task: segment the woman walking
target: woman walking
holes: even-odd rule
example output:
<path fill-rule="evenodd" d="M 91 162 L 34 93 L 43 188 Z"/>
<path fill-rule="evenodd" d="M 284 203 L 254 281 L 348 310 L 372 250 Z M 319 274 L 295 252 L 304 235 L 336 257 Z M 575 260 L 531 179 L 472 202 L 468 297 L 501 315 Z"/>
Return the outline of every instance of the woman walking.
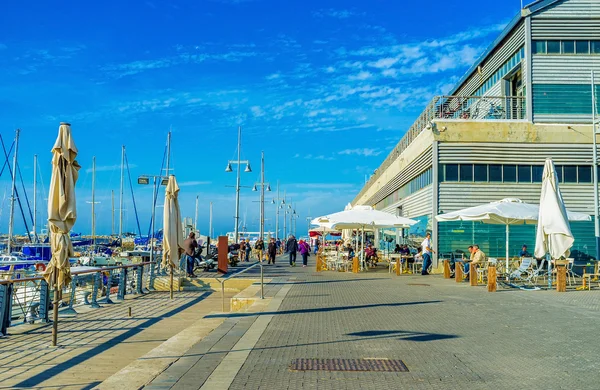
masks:
<path fill-rule="evenodd" d="M 310 247 L 307 242 L 301 239 L 299 242 L 299 250 L 302 257 L 303 264 L 303 268 L 308 266 L 307 265 L 307 259 L 310 254 Z"/>

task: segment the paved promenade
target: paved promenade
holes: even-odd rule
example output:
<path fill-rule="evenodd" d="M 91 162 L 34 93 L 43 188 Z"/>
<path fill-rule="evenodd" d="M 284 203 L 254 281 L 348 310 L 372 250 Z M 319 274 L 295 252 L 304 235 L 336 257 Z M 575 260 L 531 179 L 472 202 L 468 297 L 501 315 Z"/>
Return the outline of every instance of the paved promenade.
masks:
<path fill-rule="evenodd" d="M 489 294 L 484 287 L 472 287 L 436 276 L 397 276 L 382 272 L 367 272 L 356 275 L 332 272 L 315 273 L 313 269 L 275 267 L 268 270 L 275 278 L 269 291 L 272 298 L 267 309 L 259 313 L 214 314 L 208 317 L 224 317 L 225 322 L 152 382 L 146 389 L 301 389 L 305 388 L 324 389 L 513 389 L 517 388 L 572 389 L 598 389 L 598 353 L 600 338 L 595 328 L 600 318 L 600 291 L 565 293 L 504 290 Z M 364 372 L 292 371 L 289 364 L 298 358 L 345 359 L 373 358 L 402 360 L 410 372 Z"/>
<path fill-rule="evenodd" d="M 279 266 L 265 266 L 266 280 L 272 280 L 265 288 L 266 298 L 241 312 L 221 313 L 219 293 L 182 292 L 170 303 L 167 294 L 156 293 L 63 320 L 58 350 L 49 347 L 50 327 L 14 328 L 12 336 L 0 340 L 0 388 L 135 389 L 142 387 L 149 390 L 168 389 L 437 389 L 598 389 L 599 368 L 597 355 L 600 341 L 596 327 L 600 319 L 600 289 L 560 294 L 554 292 L 506 290 L 488 294 L 484 287 L 473 287 L 437 276 L 405 275 L 398 277 L 383 270 L 355 274 L 331 272 L 315 273 L 313 268 L 288 267 L 279 259 Z M 398 359 L 406 365 L 408 372 L 300 371 L 290 369 L 294 359 Z M 126 316 L 129 305 L 133 311 L 133 318 Z"/>

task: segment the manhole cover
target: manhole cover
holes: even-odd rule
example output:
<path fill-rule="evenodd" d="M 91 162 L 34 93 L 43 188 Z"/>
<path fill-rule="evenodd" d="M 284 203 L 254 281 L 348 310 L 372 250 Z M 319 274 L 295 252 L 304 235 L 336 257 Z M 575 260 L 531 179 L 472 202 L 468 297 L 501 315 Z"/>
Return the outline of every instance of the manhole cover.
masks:
<path fill-rule="evenodd" d="M 407 283 L 407 285 L 412 286 L 426 286 L 426 287 L 430 286 L 429 284 L 413 283 Z"/>
<path fill-rule="evenodd" d="M 310 359 L 303 358 L 299 359 L 294 359 L 291 363 L 290 370 L 295 371 L 360 371 L 383 372 L 408 372 L 408 368 L 401 360 L 381 359 Z"/>

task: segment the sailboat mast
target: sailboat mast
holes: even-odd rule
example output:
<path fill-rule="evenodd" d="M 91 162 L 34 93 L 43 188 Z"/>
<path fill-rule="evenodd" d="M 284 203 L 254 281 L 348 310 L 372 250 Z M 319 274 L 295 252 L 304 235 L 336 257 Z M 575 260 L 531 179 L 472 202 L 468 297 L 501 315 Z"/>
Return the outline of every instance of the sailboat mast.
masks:
<path fill-rule="evenodd" d="M 34 155 L 34 163 L 33 168 L 34 166 L 33 183 L 33 236 L 36 243 L 38 243 L 39 242 L 37 234 L 37 155 L 38 154 Z"/>
<path fill-rule="evenodd" d="M 92 207 L 92 244 L 95 245 L 96 236 L 95 233 L 95 185 L 96 163 L 96 158 L 97 157 L 93 156 L 92 167 L 92 199 L 91 203 Z"/>
<path fill-rule="evenodd" d="M 198 219 L 198 215 L 199 197 L 197 194 L 196 198 L 195 209 L 194 229 L 194 231 L 197 232 L 198 230 L 197 223 Z M 210 236 L 210 233 L 209 234 Z"/>
<path fill-rule="evenodd" d="M 122 145 L 121 172 L 120 185 L 120 189 L 119 212 L 119 235 L 118 237 L 121 241 L 123 236 L 123 213 L 124 179 L 124 167 L 125 151 L 125 147 L 126 146 Z M 122 241 L 121 242 L 122 247 Z"/>
<path fill-rule="evenodd" d="M 209 237 L 213 237 L 213 227 L 212 229 L 213 221 L 213 204 L 214 203 L 210 202 L 209 215 Z"/>
<path fill-rule="evenodd" d="M 10 212 L 9 219 L 9 231 L 7 247 L 8 254 L 10 255 L 12 248 L 12 242 L 14 231 L 13 232 L 14 218 L 14 211 L 16 191 L 16 181 L 17 167 L 18 145 L 20 129 L 17 129 L 15 136 L 15 149 L 13 159 L 12 183 L 11 194 Z"/>
<path fill-rule="evenodd" d="M 168 177 L 170 174 L 170 159 L 171 139 L 171 129 L 168 133 L 167 142 L 167 149 L 166 168 L 166 176 Z"/>
<path fill-rule="evenodd" d="M 115 213 L 114 194 L 114 190 L 111 190 L 111 214 L 112 218 L 111 227 L 111 235 L 114 236 L 115 232 Z"/>

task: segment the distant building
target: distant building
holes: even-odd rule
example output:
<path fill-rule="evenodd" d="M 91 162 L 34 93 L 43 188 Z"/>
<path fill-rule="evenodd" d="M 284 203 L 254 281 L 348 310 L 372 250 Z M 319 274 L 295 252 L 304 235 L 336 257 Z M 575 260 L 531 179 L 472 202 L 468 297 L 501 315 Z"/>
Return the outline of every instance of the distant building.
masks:
<path fill-rule="evenodd" d="M 592 156 L 592 101 L 591 70 L 597 71 L 595 90 L 600 97 L 600 0 L 541 0 L 528 6 L 508 24 L 506 28 L 456 86 L 449 96 L 435 97 L 355 198 L 353 204 L 374 205 L 377 209 L 421 220 L 409 234 L 416 238 L 430 229 L 439 254 L 462 250 L 472 243 L 478 243 L 489 256 L 504 257 L 505 227 L 467 222 L 436 223 L 435 215 L 510 197 L 537 204 L 539 199 L 543 166 L 546 157 L 552 157 L 556 163 L 566 206 L 572 210 L 593 214 Z M 594 222 L 580 222 L 571 224 L 576 240 L 574 248 L 577 257 L 595 256 Z M 516 255 L 523 243 L 533 248 L 535 237 L 535 226 L 517 226 L 511 229 L 511 255 Z"/>

